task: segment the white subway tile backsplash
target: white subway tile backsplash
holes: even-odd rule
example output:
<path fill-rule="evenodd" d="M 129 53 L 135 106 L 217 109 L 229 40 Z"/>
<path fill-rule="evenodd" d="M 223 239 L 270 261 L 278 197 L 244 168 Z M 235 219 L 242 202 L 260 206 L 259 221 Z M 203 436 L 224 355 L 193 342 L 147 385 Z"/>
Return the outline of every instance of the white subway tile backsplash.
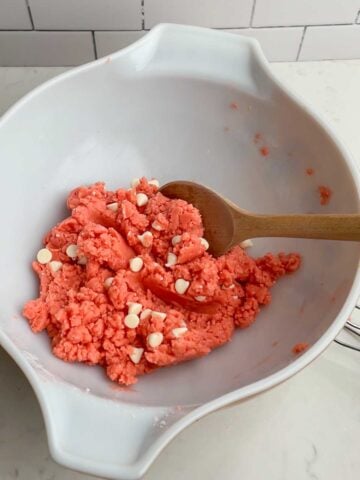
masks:
<path fill-rule="evenodd" d="M 31 10 L 34 22 L 35 28 L 41 30 L 139 30 L 142 28 L 141 7 L 141 0 L 29 0 Z"/>
<path fill-rule="evenodd" d="M 330 26 L 308 27 L 306 30 L 299 58 L 299 60 L 312 60 L 335 59 L 347 59 L 360 58 L 360 25 L 346 25 L 344 26 Z"/>
<path fill-rule="evenodd" d="M 253 22 L 253 26 L 259 27 L 262 26 L 287 26 L 325 24 L 340 24 L 353 23 L 360 8 L 360 0 L 256 0 Z"/>
<path fill-rule="evenodd" d="M 158 23 L 167 22 L 190 24 L 218 28 L 233 28 L 245 26 L 249 26 L 253 0 L 145 0 L 144 6 L 145 12 L 145 28 L 150 28 Z"/>
<path fill-rule="evenodd" d="M 272 28 L 250 29 L 226 30 L 229 32 L 252 37 L 258 40 L 266 57 L 270 61 L 295 61 L 297 57 L 304 28 L 302 27 L 285 27 L 283 28 Z"/>
<path fill-rule="evenodd" d="M 283 61 L 360 58 L 360 0 L 0 0 L 0 66 L 76 65 L 93 59 L 96 52 L 99 57 L 108 55 L 129 45 L 143 36 L 156 24 L 165 22 L 195 25 L 226 30 L 231 33 L 254 37 L 259 41 L 266 56 L 270 61 Z"/>
<path fill-rule="evenodd" d="M 91 32 L 38 32 L 34 31 L 26 32 L 6 32 L 2 31 L 0 34 L 0 66 L 69 66 L 76 65 L 90 61 L 95 58 Z"/>
<path fill-rule="evenodd" d="M 101 31 L 103 32 L 95 32 L 95 38 L 98 58 L 105 56 L 123 48 L 129 45 L 137 40 L 146 34 L 148 32 L 142 31 L 135 31 L 107 32 Z"/>
<path fill-rule="evenodd" d="M 32 26 L 26 2 L 26 0 L 0 0 L 0 30 L 17 30 L 15 29 L 24 30 L 31 30 Z"/>

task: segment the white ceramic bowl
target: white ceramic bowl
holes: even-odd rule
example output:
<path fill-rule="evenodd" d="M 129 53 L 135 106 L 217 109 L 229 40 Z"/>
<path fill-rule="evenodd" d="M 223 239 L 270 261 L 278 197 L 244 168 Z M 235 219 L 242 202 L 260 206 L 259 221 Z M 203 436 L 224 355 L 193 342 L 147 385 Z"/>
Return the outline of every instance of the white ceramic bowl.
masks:
<path fill-rule="evenodd" d="M 127 184 L 132 177 L 155 176 L 162 182 L 179 178 L 203 182 L 250 210 L 261 212 L 359 212 L 359 177 L 350 156 L 325 124 L 274 78 L 256 41 L 227 33 L 191 27 L 162 25 L 125 50 L 62 75 L 36 89 L 13 107 L 0 121 L 0 154 L 2 171 L 0 179 L 1 221 L 0 254 L 1 286 L 0 341 L 28 377 L 37 395 L 44 415 L 51 453 L 58 462 L 72 468 L 110 478 L 135 479 L 140 477 L 165 445 L 184 427 L 209 412 L 269 388 L 286 379 L 311 362 L 333 339 L 342 327 L 360 292 L 358 275 L 359 245 L 352 243 L 281 239 L 256 240 L 252 255 L 270 251 L 299 251 L 304 257 L 302 269 L 273 288 L 273 304 L 263 310 L 252 327 L 235 333 L 233 341 L 205 358 L 159 371 L 142 379 L 130 390 L 118 388 L 107 379 L 100 368 L 65 363 L 51 355 L 47 335 L 33 335 L 20 313 L 23 303 L 36 295 L 38 284 L 29 266 L 44 233 L 65 215 L 64 201 L 69 190 L 80 184 L 104 179 L 110 188 Z M 329 185 L 335 192 L 328 207 L 320 206 L 316 189 L 319 184 Z M 262 157 L 253 141 L 255 132 L 262 132 L 271 151 L 269 158 Z M 301 341 L 309 342 L 312 347 L 297 359 L 291 352 L 293 345 Z M 314 168 L 316 174 L 309 178 L 303 173 L 308 166 Z M 235 101 L 239 109 L 228 108 Z"/>

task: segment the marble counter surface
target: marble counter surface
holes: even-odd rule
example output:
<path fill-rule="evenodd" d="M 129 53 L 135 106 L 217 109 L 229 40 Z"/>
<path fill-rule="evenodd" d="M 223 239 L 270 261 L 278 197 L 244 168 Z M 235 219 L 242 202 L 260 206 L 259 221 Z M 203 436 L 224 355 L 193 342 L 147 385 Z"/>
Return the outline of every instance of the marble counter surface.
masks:
<path fill-rule="evenodd" d="M 360 353 L 345 349 L 334 343 L 312 364 L 289 381 L 257 397 L 213 414 L 199 421 L 180 434 L 163 452 L 145 476 L 143 480 L 193 480 L 238 480 L 304 480 L 354 480 L 360 478 Z M 0 347 L 0 480 L 89 480 L 93 477 L 68 470 L 58 465 L 50 458 L 42 416 L 35 396 L 27 380 L 9 356 Z M 290 63 L 272 64 L 277 75 L 311 103 L 332 125 L 352 151 L 356 159 L 360 162 L 360 61 L 337 61 L 331 62 Z M 59 68 L 0 68 L 0 114 L 25 93 L 38 84 L 66 69 Z"/>

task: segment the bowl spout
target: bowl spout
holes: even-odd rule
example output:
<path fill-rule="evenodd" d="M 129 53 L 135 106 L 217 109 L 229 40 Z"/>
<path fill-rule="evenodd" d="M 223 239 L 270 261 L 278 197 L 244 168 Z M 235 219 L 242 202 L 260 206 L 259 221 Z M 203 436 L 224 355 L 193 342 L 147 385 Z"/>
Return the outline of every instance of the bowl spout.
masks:
<path fill-rule="evenodd" d="M 98 397 L 88 392 L 56 382 L 45 381 L 37 392 L 44 416 L 51 455 L 59 463 L 70 468 L 112 479 L 132 480 L 140 478 L 152 462 L 172 437 L 169 431 L 174 424 L 190 412 L 181 408 L 159 407 L 146 407 Z"/>

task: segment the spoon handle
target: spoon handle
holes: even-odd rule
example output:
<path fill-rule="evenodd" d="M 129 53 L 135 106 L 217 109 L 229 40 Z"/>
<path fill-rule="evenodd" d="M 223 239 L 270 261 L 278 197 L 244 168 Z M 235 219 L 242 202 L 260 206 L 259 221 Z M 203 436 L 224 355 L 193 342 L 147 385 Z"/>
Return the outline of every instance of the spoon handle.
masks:
<path fill-rule="evenodd" d="M 300 215 L 296 214 L 288 215 L 263 215 L 238 213 L 234 212 L 235 233 L 233 240 L 233 244 L 238 243 L 245 238 L 268 237 L 286 237 L 356 241 L 360 241 L 360 214 L 312 214 Z"/>

